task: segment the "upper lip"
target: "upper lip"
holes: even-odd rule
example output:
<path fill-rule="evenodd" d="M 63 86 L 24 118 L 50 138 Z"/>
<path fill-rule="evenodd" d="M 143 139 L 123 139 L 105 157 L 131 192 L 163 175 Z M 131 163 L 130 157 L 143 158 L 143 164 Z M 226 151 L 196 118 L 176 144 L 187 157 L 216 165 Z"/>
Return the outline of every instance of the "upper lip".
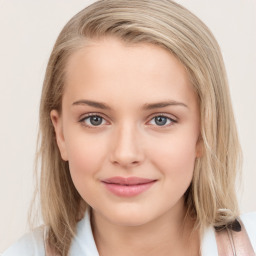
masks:
<path fill-rule="evenodd" d="M 151 179 L 138 177 L 132 176 L 134 177 L 124 177 L 116 176 L 118 177 L 113 177 L 102 180 L 102 182 L 112 184 L 129 185 L 136 185 L 149 183 L 157 180 L 153 179 Z"/>

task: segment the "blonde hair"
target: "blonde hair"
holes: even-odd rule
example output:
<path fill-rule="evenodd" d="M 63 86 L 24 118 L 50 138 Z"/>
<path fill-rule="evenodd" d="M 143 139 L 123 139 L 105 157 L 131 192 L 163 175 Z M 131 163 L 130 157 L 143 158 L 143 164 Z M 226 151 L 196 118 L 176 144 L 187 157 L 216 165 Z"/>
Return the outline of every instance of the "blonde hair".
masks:
<path fill-rule="evenodd" d="M 201 120 L 201 138 L 203 146 L 203 155 L 196 160 L 192 183 L 185 195 L 185 200 L 188 210 L 188 214 L 194 217 L 196 221 L 196 227 L 202 231 L 206 226 L 211 225 L 219 226 L 226 225 L 237 217 L 239 213 L 235 189 L 236 175 L 239 169 L 240 157 L 240 148 L 231 103 L 224 64 L 219 47 L 214 37 L 207 27 L 195 16 L 185 8 L 170 0 L 157 1 L 153 0 L 101 0 L 84 9 L 73 17 L 62 30 L 54 46 L 47 68 L 42 93 L 40 109 L 39 154 L 38 160 L 41 164 L 40 181 L 40 198 L 42 215 L 44 222 L 49 228 L 47 242 L 59 255 L 68 255 L 71 242 L 76 230 L 76 223 L 82 216 L 86 205 L 74 186 L 70 175 L 68 163 L 62 160 L 56 142 L 54 129 L 50 117 L 50 111 L 55 109 L 61 112 L 61 105 L 65 82 L 65 69 L 67 61 L 72 53 L 85 46 L 87 41 L 101 38 L 107 36 L 111 36 L 132 44 L 143 42 L 155 44 L 166 49 L 182 62 L 188 73 L 199 100 Z"/>

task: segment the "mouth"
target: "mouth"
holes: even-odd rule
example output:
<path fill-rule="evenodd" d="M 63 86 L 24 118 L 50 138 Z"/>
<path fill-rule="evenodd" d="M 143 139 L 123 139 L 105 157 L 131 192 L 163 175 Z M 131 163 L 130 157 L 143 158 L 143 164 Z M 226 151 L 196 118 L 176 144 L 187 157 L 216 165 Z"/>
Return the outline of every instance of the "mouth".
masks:
<path fill-rule="evenodd" d="M 138 195 L 149 189 L 157 180 L 153 179 L 149 179 L 137 177 L 113 177 L 106 179 L 102 180 L 102 182 L 105 186 L 107 190 L 118 196 L 125 197 L 130 197 Z"/>

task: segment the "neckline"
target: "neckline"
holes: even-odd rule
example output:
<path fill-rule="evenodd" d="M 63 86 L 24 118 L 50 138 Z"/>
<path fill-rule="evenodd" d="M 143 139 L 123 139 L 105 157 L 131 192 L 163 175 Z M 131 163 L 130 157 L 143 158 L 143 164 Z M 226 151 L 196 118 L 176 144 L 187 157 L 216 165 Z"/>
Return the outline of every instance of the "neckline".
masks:
<path fill-rule="evenodd" d="M 93 235 L 90 218 L 91 220 L 91 209 L 92 208 L 88 207 L 85 212 L 85 214 L 83 218 L 78 222 L 77 229 L 77 234 L 76 236 L 73 240 L 71 246 L 71 255 L 90 255 L 99 256 L 99 255 L 95 242 Z M 201 248 L 201 256 L 213 256 L 218 255 L 217 243 L 216 241 L 214 228 L 209 226 L 205 231 L 201 241 L 200 250 Z"/>
<path fill-rule="evenodd" d="M 71 245 L 70 254 L 73 255 L 88 255 L 99 256 L 99 255 L 95 242 L 92 231 L 90 218 L 91 216 L 91 210 L 89 206 L 88 208 L 90 209 L 86 209 L 84 217 L 78 222 L 76 235 L 73 240 Z"/>

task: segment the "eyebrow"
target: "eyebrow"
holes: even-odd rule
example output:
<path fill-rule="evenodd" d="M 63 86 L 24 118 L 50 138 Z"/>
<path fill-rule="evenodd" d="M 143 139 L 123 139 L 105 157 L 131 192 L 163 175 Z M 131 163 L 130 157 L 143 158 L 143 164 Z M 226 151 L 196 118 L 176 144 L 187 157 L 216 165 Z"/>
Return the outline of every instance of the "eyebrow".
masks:
<path fill-rule="evenodd" d="M 143 105 L 143 109 L 145 110 L 149 110 L 159 108 L 163 108 L 169 106 L 182 106 L 187 108 L 189 107 L 185 104 L 181 102 L 176 102 L 178 101 L 170 100 L 172 101 L 167 101 L 155 103 L 147 103 Z"/>
<path fill-rule="evenodd" d="M 108 110 L 112 109 L 107 105 L 103 103 L 89 100 L 80 100 L 73 102 L 72 106 L 73 104 L 73 106 L 80 105 L 86 105 L 101 109 Z"/>
<path fill-rule="evenodd" d="M 170 101 L 166 101 L 154 103 L 147 103 L 142 106 L 142 109 L 145 110 L 150 110 L 159 108 L 163 108 L 169 106 L 182 106 L 187 108 L 189 107 L 185 104 L 181 102 L 177 102 L 177 101 L 172 100 Z M 88 100 L 82 99 L 84 100 L 80 100 L 73 102 L 72 106 L 81 105 L 86 105 L 101 109 L 107 110 L 111 110 L 111 107 L 104 103 L 100 102 L 92 101 L 93 100 Z"/>

